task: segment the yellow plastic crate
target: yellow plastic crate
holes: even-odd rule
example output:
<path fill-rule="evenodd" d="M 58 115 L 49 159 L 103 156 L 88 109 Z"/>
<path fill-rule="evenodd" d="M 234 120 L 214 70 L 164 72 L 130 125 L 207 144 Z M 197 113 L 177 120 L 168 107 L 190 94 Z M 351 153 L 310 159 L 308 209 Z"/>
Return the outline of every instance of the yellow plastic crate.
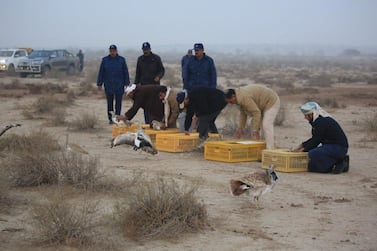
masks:
<path fill-rule="evenodd" d="M 173 129 L 161 130 L 145 129 L 145 131 L 150 137 L 152 141 L 152 143 L 156 144 L 156 136 L 159 135 L 174 134 L 179 133 L 179 129 L 175 128 Z"/>
<path fill-rule="evenodd" d="M 291 152 L 287 149 L 277 149 L 273 150 L 262 150 L 262 168 L 267 169 L 272 163 L 274 166 L 276 171 L 285 172 L 304 172 L 308 170 L 308 164 L 309 158 L 307 152 Z"/>
<path fill-rule="evenodd" d="M 161 134 L 157 135 L 156 140 L 156 146 L 157 150 L 161 151 L 170 152 L 186 152 L 194 150 L 197 147 L 199 138 L 198 134 L 194 134 L 186 135 L 183 133 L 178 133 L 174 134 Z"/>
<path fill-rule="evenodd" d="M 199 141 L 199 134 L 197 133 L 190 133 L 190 135 L 186 135 L 183 133 L 178 133 L 176 134 L 161 134 L 157 135 L 156 140 L 156 146 L 157 150 L 161 151 L 170 152 L 187 152 L 192 151 L 196 148 L 197 148 Z M 219 134 L 211 133 L 209 133 L 209 137 L 212 138 L 219 138 Z"/>
<path fill-rule="evenodd" d="M 231 140 L 226 141 L 214 141 L 206 142 L 204 150 L 204 156 L 206 160 L 210 160 L 226 162 L 238 162 L 257 161 L 261 160 L 261 154 L 262 150 L 266 148 L 266 143 L 259 141 Z"/>

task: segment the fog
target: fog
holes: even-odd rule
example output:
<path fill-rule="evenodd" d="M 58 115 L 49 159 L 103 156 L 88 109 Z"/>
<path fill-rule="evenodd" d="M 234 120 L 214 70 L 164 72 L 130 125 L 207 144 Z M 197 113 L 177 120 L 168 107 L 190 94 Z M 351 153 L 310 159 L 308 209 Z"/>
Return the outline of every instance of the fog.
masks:
<path fill-rule="evenodd" d="M 91 49 L 107 49 L 110 44 L 116 44 L 121 50 L 140 49 L 142 42 L 149 41 L 154 51 L 178 50 L 184 52 L 196 42 L 203 42 L 206 50 L 237 51 L 262 51 L 267 52 L 283 50 L 292 51 L 318 50 L 323 51 L 339 48 L 353 47 L 363 51 L 375 53 L 377 45 L 377 20 L 376 16 L 377 0 L 287 0 L 283 1 L 269 0 L 262 1 L 258 0 L 214 1 L 193 0 L 189 1 L 163 0 L 158 1 L 146 0 L 142 1 L 116 0 L 109 1 L 89 0 L 75 1 L 71 0 L 61 1 L 37 0 L 30 1 L 15 0 L 9 1 L 1 0 L 0 15 L 2 19 L 0 47 L 5 48 L 13 47 Z"/>

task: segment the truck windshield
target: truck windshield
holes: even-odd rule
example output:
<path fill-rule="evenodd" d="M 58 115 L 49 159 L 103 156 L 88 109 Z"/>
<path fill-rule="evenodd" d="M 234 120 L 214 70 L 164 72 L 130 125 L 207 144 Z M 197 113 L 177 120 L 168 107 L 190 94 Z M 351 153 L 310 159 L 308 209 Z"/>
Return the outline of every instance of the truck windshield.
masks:
<path fill-rule="evenodd" d="M 47 57 L 49 57 L 51 53 L 51 51 L 33 51 L 29 56 L 29 58 Z"/>
<path fill-rule="evenodd" d="M 0 57 L 11 57 L 13 53 L 13 51 L 0 51 Z"/>

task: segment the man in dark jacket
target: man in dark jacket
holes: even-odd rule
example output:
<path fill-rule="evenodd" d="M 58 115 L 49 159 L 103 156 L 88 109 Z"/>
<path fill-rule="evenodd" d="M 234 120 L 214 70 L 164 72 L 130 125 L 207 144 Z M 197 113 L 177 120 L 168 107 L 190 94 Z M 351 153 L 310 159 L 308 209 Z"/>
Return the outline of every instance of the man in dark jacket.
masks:
<path fill-rule="evenodd" d="M 177 102 L 182 104 L 182 101 L 187 109 L 187 115 L 185 119 L 185 134 L 189 135 L 189 129 L 191 125 L 194 113 L 198 119 L 198 125 L 197 129 L 199 133 L 199 136 L 202 141 L 208 139 L 208 132 L 215 133 L 219 133 L 215 124 L 215 120 L 222 110 L 227 104 L 225 99 L 225 95 L 223 91 L 217 89 L 205 87 L 199 87 L 189 92 L 184 91 L 177 94 Z"/>
<path fill-rule="evenodd" d="M 144 42 L 142 45 L 143 54 L 138 58 L 136 68 L 136 72 L 134 84 L 139 85 L 160 85 L 160 79 L 164 76 L 165 70 L 160 57 L 156 54 L 152 53 L 151 46 L 149 42 Z M 147 124 L 151 122 L 148 113 L 144 111 L 144 117 Z"/>
<path fill-rule="evenodd" d="M 131 108 L 126 112 L 124 116 L 121 115 L 116 117 L 119 120 L 132 120 L 140 108 L 141 108 L 150 113 L 151 122 L 154 120 L 161 122 L 164 116 L 164 107 L 159 95 L 161 86 L 157 85 L 152 85 L 136 86 L 134 83 L 125 89 L 125 94 L 133 100 L 133 104 Z"/>
<path fill-rule="evenodd" d="M 347 152 L 348 150 L 348 140 L 343 130 L 338 123 L 315 102 L 308 102 L 303 105 L 300 108 L 306 119 L 312 125 L 312 137 L 298 146 L 294 151 L 304 151 L 309 153 L 309 163 L 308 168 L 310 172 L 315 172 L 326 173 L 331 172 L 335 174 L 348 171 L 349 167 Z"/>
<path fill-rule="evenodd" d="M 208 56 L 204 53 L 204 47 L 202 43 L 195 43 L 194 46 L 195 56 L 191 57 L 188 61 L 184 66 L 182 72 L 182 76 L 184 84 L 184 90 L 190 91 L 197 87 L 204 87 L 217 88 L 217 74 L 214 62 L 212 58 Z"/>
<path fill-rule="evenodd" d="M 124 91 L 124 87 L 130 84 L 129 78 L 129 74 L 128 69 L 125 58 L 117 54 L 117 48 L 114 44 L 109 47 L 109 55 L 103 58 L 100 67 L 98 75 L 97 84 L 98 90 L 102 91 L 102 84 L 104 87 L 107 99 L 107 109 L 109 124 L 113 124 L 112 118 L 112 114 L 114 110 L 114 97 L 115 99 L 115 115 L 120 115 L 121 111 L 122 103 L 122 99 Z"/>

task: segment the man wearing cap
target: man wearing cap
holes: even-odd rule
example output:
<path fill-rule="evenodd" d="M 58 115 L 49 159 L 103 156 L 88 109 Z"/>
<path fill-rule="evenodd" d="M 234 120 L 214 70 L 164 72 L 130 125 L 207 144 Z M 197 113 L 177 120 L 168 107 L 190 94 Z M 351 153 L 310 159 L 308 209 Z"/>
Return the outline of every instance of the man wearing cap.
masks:
<path fill-rule="evenodd" d="M 334 119 L 315 102 L 307 102 L 300 107 L 301 112 L 304 114 L 305 118 L 310 124 L 312 127 L 312 137 L 299 145 L 292 151 L 301 151 L 308 152 L 309 158 L 308 170 L 311 172 L 327 173 L 331 172 L 335 174 L 338 174 L 342 172 L 347 172 L 349 168 L 349 158 L 347 154 L 348 148 L 348 140 L 343 130 L 335 119 Z"/>
<path fill-rule="evenodd" d="M 266 145 L 267 149 L 274 149 L 274 122 L 280 107 L 280 99 L 275 91 L 262 85 L 252 85 L 245 86 L 234 89 L 228 89 L 226 92 L 226 99 L 228 103 L 239 105 L 240 113 L 239 126 L 236 132 L 236 136 L 240 138 L 245 127 L 248 116 L 252 117 L 252 135 L 254 139 L 259 140 L 261 137 L 261 129 L 263 129 L 264 138 L 266 139 Z"/>
<path fill-rule="evenodd" d="M 143 54 L 138 58 L 136 68 L 136 72 L 134 84 L 139 85 L 160 85 L 160 81 L 164 75 L 165 71 L 163 64 L 160 57 L 156 54 L 152 53 L 151 46 L 149 42 L 143 42 L 142 47 Z M 147 112 L 144 111 L 144 117 L 147 124 L 151 122 Z"/>
<path fill-rule="evenodd" d="M 159 121 L 159 122 L 163 121 L 164 113 L 164 106 L 160 98 L 160 94 L 161 86 L 157 85 L 142 85 L 136 86 L 134 83 L 125 89 L 125 94 L 133 100 L 133 104 L 131 108 L 126 112 L 124 116 L 117 116 L 117 120 L 132 120 L 140 108 L 145 109 L 143 110 L 150 114 L 151 122 L 147 124 L 150 124 L 154 120 Z"/>
<path fill-rule="evenodd" d="M 186 65 L 192 56 L 192 49 L 190 49 L 188 50 L 186 55 L 182 57 L 181 62 L 181 70 L 183 71 L 184 66 Z M 183 74 L 182 77 L 183 79 Z"/>
<path fill-rule="evenodd" d="M 103 58 L 102 59 L 98 74 L 97 83 L 98 90 L 102 91 L 102 85 L 104 85 L 107 101 L 107 109 L 109 124 L 113 124 L 112 118 L 112 114 L 114 110 L 114 98 L 115 100 L 115 115 L 121 115 L 122 99 L 123 95 L 125 86 L 129 85 L 130 82 L 128 69 L 126 61 L 124 57 L 118 55 L 117 49 L 116 45 L 110 45 L 109 50 L 109 55 Z"/>
<path fill-rule="evenodd" d="M 190 91 L 197 87 L 202 87 L 217 88 L 217 74 L 215 65 L 213 59 L 204 53 L 204 47 L 202 43 L 195 43 L 194 46 L 195 56 L 191 57 L 188 61 L 184 66 L 182 70 L 182 76 L 184 84 L 183 89 Z"/>
<path fill-rule="evenodd" d="M 225 95 L 223 91 L 217 89 L 206 87 L 198 87 L 188 92 L 184 91 L 178 93 L 176 98 L 178 103 L 184 103 L 184 105 L 187 109 L 187 114 L 184 126 L 185 130 L 185 134 L 189 135 L 189 131 L 192 121 L 193 115 L 196 114 L 198 121 L 198 125 L 197 130 L 199 133 L 199 137 L 202 142 L 208 138 L 208 133 L 219 133 L 215 124 L 215 120 L 222 110 L 227 104 L 225 100 Z"/>

